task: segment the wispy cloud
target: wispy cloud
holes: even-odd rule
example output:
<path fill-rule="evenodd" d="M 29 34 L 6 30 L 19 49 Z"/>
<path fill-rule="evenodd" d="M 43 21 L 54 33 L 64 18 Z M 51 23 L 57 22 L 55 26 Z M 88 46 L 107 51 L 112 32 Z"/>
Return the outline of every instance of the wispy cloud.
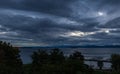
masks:
<path fill-rule="evenodd" d="M 72 45 L 96 44 L 104 45 L 120 44 L 120 40 L 119 42 L 120 37 L 119 32 L 120 34 L 120 14 L 119 16 L 120 11 L 119 9 L 120 5 L 120 1 L 118 0 L 92 0 L 94 1 L 86 0 L 39 0 L 33 1 L 35 0 L 0 0 L 0 40 L 2 40 L 10 42 L 14 45 L 17 46 L 34 46 L 57 45 L 74 44 Z"/>

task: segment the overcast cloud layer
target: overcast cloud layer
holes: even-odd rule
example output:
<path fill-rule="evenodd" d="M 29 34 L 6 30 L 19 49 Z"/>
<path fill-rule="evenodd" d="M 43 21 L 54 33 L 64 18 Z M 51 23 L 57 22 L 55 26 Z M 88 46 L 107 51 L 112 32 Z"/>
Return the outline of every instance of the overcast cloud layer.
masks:
<path fill-rule="evenodd" d="M 0 40 L 10 42 L 15 46 L 39 46 L 58 45 L 120 45 L 120 0 L 0 0 Z"/>

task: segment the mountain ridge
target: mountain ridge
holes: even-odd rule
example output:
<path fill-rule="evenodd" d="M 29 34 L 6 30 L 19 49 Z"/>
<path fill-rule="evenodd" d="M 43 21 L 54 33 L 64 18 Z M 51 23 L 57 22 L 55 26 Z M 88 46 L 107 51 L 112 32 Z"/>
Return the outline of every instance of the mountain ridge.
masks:
<path fill-rule="evenodd" d="M 120 45 L 105 45 L 101 46 L 95 45 L 82 45 L 84 46 L 76 45 L 65 45 L 63 46 L 34 46 L 22 47 L 18 47 L 21 48 L 120 48 Z"/>

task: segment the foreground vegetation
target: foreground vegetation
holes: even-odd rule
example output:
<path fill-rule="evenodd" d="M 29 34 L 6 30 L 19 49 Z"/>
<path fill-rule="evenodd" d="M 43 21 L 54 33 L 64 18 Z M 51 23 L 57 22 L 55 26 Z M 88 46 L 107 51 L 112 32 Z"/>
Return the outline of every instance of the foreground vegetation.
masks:
<path fill-rule="evenodd" d="M 120 55 L 118 54 L 114 54 L 111 56 L 112 70 L 102 70 L 103 63 L 100 61 L 98 61 L 99 70 L 92 69 L 91 67 L 85 64 L 84 63 L 84 57 L 80 52 L 76 51 L 69 55 L 70 56 L 65 56 L 63 52 L 58 49 L 54 49 L 49 52 L 48 52 L 44 50 L 39 50 L 35 52 L 33 52 L 32 56 L 31 54 L 32 63 L 28 64 L 23 64 L 20 58 L 19 51 L 19 49 L 14 47 L 8 43 L 0 41 L 0 74 L 120 74 Z"/>

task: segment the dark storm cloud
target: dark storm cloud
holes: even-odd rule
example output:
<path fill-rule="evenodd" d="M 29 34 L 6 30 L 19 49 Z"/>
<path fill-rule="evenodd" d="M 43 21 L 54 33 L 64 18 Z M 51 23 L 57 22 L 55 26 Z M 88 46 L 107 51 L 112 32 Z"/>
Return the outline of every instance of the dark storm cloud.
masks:
<path fill-rule="evenodd" d="M 24 10 L 34 11 L 46 13 L 55 15 L 64 16 L 70 16 L 70 12 L 72 12 L 72 11 L 69 7 L 70 3 L 73 3 L 75 1 L 73 0 L 34 0 L 36 1 L 32 0 L 20 0 L 22 1 L 18 0 L 14 1 L 16 0 L 8 0 L 10 1 L 6 0 L 1 0 L 0 2 L 0 6 L 4 8 L 4 7 L 7 8 L 12 8 Z M 18 1 L 20 2 L 17 2 Z"/>
<path fill-rule="evenodd" d="M 103 0 L 103 3 L 106 4 L 115 5 L 119 5 L 120 4 L 120 0 Z"/>
<path fill-rule="evenodd" d="M 58 23 L 60 22 L 55 20 L 57 19 L 62 20 L 61 22 L 63 22 L 64 19 L 63 18 L 59 19 L 59 17 L 53 18 L 35 18 L 34 20 L 34 18 L 22 15 L 17 15 L 10 17 L 12 16 L 1 15 L 0 20 L 0 25 L 1 23 L 4 27 L 11 28 L 9 29 L 15 31 L 17 30 L 29 32 L 38 33 L 41 31 L 43 32 L 45 31 L 50 32 L 50 30 L 62 30 L 64 33 L 64 30 L 73 31 L 78 31 L 80 30 L 85 32 L 88 31 L 94 31 L 97 29 L 93 28 L 99 23 L 95 22 L 90 22 L 90 19 L 87 19 L 81 20 L 77 23 L 79 24 L 73 23 L 75 24 L 68 23 L 66 20 L 64 23 Z M 81 24 L 80 22 L 85 22 Z M 72 20 L 69 20 L 70 23 Z M 74 21 L 76 22 L 78 21 Z M 7 20 L 4 20 L 5 19 Z M 14 25 L 15 24 L 17 25 Z M 87 28 L 88 27 L 90 28 Z"/>
<path fill-rule="evenodd" d="M 37 18 L 36 19 L 28 17 L 21 15 L 17 15 L 10 17 L 12 16 L 1 15 L 0 22 L 0 23 L 3 27 L 3 29 L 7 29 L 9 30 L 4 30 L 2 31 L 12 32 L 11 35 L 5 35 L 7 40 L 11 39 L 9 38 L 10 36 L 12 41 L 14 38 L 15 42 L 17 39 L 21 41 L 24 40 L 29 41 L 27 42 L 32 42 L 31 40 L 32 38 L 34 43 L 35 42 L 39 43 L 39 42 L 47 44 L 53 44 L 57 43 L 55 44 L 64 43 L 62 44 L 67 43 L 72 43 L 74 42 L 71 42 L 71 36 L 70 38 L 68 37 L 63 37 L 61 36 L 65 34 L 63 33 L 69 32 L 82 30 L 80 31 L 92 31 L 94 30 L 95 32 L 95 29 L 89 25 L 85 24 L 87 25 L 77 25 L 73 24 L 75 25 L 65 23 L 61 24 L 60 25 L 58 21 L 52 21 L 55 19 L 45 18 L 41 19 Z M 15 34 L 14 36 L 13 32 L 16 32 L 17 34 L 17 35 Z M 4 37 L 0 39 L 5 39 Z M 93 25 L 94 26 L 95 26 L 94 22 Z M 89 27 L 89 29 L 87 28 L 85 27 Z M 75 41 L 80 42 L 76 40 L 75 40 Z M 75 39 L 72 38 L 73 39 L 72 41 Z M 4 20 L 5 19 L 7 20 Z M 17 25 L 14 25 L 15 24 Z"/>
<path fill-rule="evenodd" d="M 65 15 L 69 14 L 70 11 L 71 13 L 71 11 L 69 7 L 69 3 L 74 2 L 74 0 L 58 0 L 60 1 L 56 0 L 38 0 L 36 1 L 30 0 L 28 1 L 29 0 L 25 1 L 25 6 L 29 8 L 28 9 L 32 10 L 30 9 L 37 10 L 43 12 L 54 14 L 67 16 Z"/>
<path fill-rule="evenodd" d="M 119 36 L 120 30 L 120 23 L 119 25 L 120 17 L 119 19 L 120 15 L 119 16 L 120 10 L 119 11 L 120 4 L 120 0 L 71 0 L 0 0 L 0 39 L 3 40 L 12 42 L 14 45 L 23 46 L 27 46 L 31 45 L 35 46 L 40 45 L 68 45 L 66 44 L 75 45 L 94 44 L 101 44 L 99 45 L 108 44 L 119 44 L 120 41 L 116 39 L 120 39 L 120 34 Z"/>
<path fill-rule="evenodd" d="M 112 14 L 114 13 L 117 14 L 115 13 L 120 12 L 118 8 L 119 6 L 120 8 L 120 0 L 101 0 L 101 2 L 98 7 L 100 8 L 98 9 L 106 10 L 108 14 Z"/>
<path fill-rule="evenodd" d="M 120 17 L 119 17 L 117 18 L 116 18 L 112 20 L 111 20 L 105 24 L 104 25 L 100 25 L 100 27 L 105 28 L 120 28 Z"/>

